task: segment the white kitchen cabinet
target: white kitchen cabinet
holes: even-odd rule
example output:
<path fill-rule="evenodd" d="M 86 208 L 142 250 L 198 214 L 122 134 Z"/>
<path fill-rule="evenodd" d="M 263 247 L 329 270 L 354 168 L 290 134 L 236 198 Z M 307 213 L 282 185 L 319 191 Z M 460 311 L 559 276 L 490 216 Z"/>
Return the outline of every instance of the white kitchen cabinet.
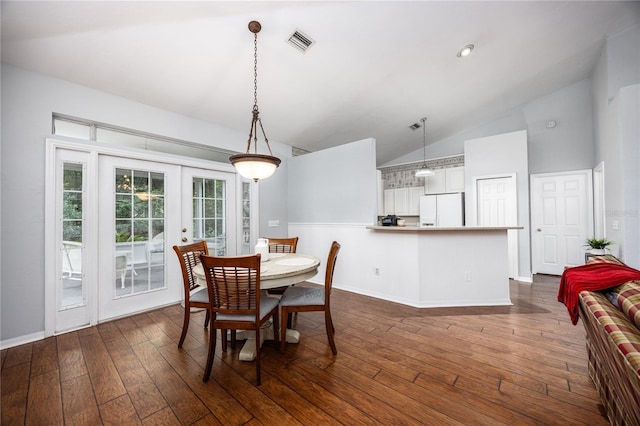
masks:
<path fill-rule="evenodd" d="M 409 189 L 409 204 L 408 211 L 405 215 L 415 216 L 419 216 L 420 210 L 420 197 L 424 195 L 424 187 L 413 187 Z"/>
<path fill-rule="evenodd" d="M 465 183 L 464 166 L 457 167 L 445 168 L 445 192 L 465 192 Z"/>
<path fill-rule="evenodd" d="M 395 213 L 395 190 L 393 189 L 387 189 L 385 190 L 384 191 L 384 215 L 394 215 Z"/>
<path fill-rule="evenodd" d="M 395 208 L 395 215 L 400 216 L 404 215 L 408 215 L 409 207 L 409 188 L 397 188 L 394 190 Z"/>
<path fill-rule="evenodd" d="M 388 189 L 384 190 L 384 215 L 411 216 L 419 216 L 420 196 L 424 195 L 424 187 L 412 187 L 410 188 L 404 188 Z"/>
<path fill-rule="evenodd" d="M 458 167 L 453 167 L 442 169 L 436 169 L 433 176 L 425 177 L 425 194 L 433 194 L 444 193 L 461 192 L 465 192 L 464 170 L 464 166 L 460 166 Z"/>
<path fill-rule="evenodd" d="M 446 174 L 445 169 L 434 169 L 434 175 L 430 176 L 424 178 L 425 182 L 425 194 L 431 194 L 444 193 L 446 189 L 445 183 L 446 179 Z"/>

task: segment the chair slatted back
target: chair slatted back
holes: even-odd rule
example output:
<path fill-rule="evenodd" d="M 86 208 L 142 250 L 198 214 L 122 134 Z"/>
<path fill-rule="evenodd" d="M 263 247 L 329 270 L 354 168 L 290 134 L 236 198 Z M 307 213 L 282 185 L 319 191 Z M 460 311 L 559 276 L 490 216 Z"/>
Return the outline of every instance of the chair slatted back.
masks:
<path fill-rule="evenodd" d="M 270 253 L 296 253 L 298 237 L 293 237 L 291 238 L 268 238 L 269 242 L 268 246 Z"/>
<path fill-rule="evenodd" d="M 200 254 L 209 255 L 208 248 L 206 241 L 195 242 L 190 244 L 178 246 L 172 246 L 177 255 L 181 265 L 186 297 L 189 292 L 198 286 L 197 278 L 194 275 L 192 271 L 193 267 L 200 263 Z"/>
<path fill-rule="evenodd" d="M 341 246 L 338 242 L 334 241 L 331 246 L 328 256 L 325 277 L 325 304 L 329 305 L 330 296 L 332 288 L 333 277 L 338 254 Z"/>
<path fill-rule="evenodd" d="M 222 257 L 208 256 L 200 256 L 207 281 L 210 299 L 213 303 L 213 312 L 224 314 L 231 314 L 258 315 L 258 306 L 260 306 L 260 255 L 251 255 L 247 256 Z"/>

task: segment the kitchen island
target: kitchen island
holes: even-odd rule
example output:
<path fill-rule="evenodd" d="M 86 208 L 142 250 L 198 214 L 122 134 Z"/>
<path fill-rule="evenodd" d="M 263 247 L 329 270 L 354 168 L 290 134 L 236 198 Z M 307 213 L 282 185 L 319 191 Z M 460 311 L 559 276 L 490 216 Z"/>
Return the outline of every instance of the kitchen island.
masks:
<path fill-rule="evenodd" d="M 380 269 L 376 269 L 376 275 L 385 274 L 385 283 L 394 282 L 395 289 L 371 288 L 373 295 L 418 307 L 485 306 L 510 305 L 508 251 L 507 231 L 524 229 L 518 226 L 496 227 L 471 227 L 367 226 L 384 251 L 388 260 Z"/>

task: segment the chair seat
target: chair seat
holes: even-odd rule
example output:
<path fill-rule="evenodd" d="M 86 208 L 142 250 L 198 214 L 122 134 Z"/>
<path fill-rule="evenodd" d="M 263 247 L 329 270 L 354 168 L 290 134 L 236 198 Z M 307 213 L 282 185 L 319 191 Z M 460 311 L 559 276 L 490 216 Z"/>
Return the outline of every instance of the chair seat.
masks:
<path fill-rule="evenodd" d="M 260 320 L 264 319 L 279 303 L 279 299 L 275 298 L 267 297 L 261 297 L 260 302 Z M 251 322 L 256 318 L 252 315 L 241 315 L 225 314 L 217 313 L 216 316 L 216 321 L 242 321 Z"/>
<path fill-rule="evenodd" d="M 308 287 L 295 286 L 287 288 L 280 300 L 280 306 L 302 306 L 315 305 L 322 306 L 325 302 L 325 295 L 324 288 L 314 288 Z"/>
<path fill-rule="evenodd" d="M 189 297 L 192 304 L 193 303 L 208 303 L 209 299 L 208 296 L 208 292 L 206 287 L 199 287 L 201 288 L 196 288 L 195 291 L 191 292 Z"/>

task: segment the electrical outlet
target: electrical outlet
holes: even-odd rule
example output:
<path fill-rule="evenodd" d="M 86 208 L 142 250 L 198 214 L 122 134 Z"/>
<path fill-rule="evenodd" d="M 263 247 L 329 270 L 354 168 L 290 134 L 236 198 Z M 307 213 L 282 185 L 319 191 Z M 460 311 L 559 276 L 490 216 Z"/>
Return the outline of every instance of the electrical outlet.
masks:
<path fill-rule="evenodd" d="M 376 276 L 379 276 L 380 274 L 380 270 L 379 268 L 375 268 L 374 272 Z"/>
<path fill-rule="evenodd" d="M 618 230 L 619 228 L 619 224 L 618 220 L 613 220 L 612 223 L 612 229 L 614 230 Z"/>
<path fill-rule="evenodd" d="M 269 220 L 268 222 L 268 226 L 271 227 L 278 227 L 279 225 L 279 220 Z"/>

